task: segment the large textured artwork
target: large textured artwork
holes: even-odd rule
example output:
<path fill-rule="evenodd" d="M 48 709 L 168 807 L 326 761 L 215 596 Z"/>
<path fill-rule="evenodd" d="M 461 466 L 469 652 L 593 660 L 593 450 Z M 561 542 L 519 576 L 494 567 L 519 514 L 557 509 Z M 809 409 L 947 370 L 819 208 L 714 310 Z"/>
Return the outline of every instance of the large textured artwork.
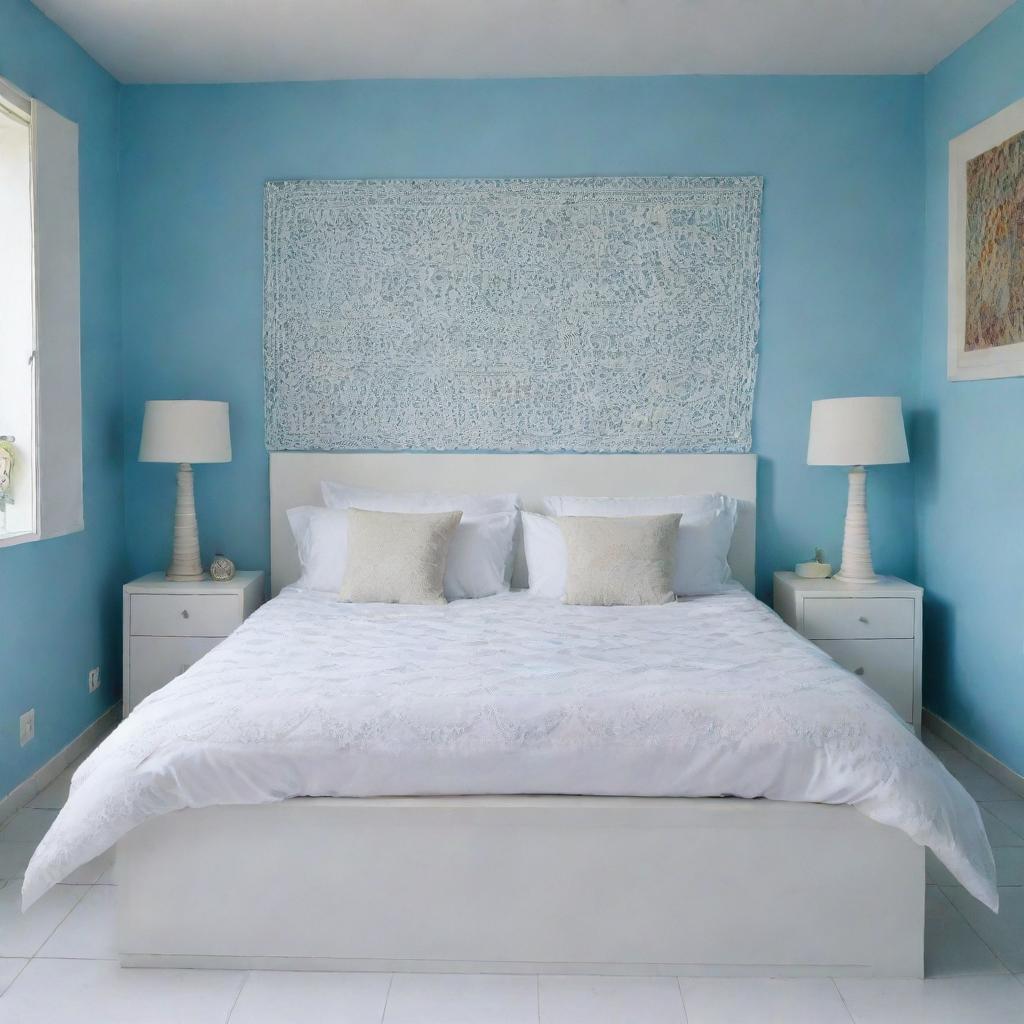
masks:
<path fill-rule="evenodd" d="M 951 204 L 949 376 L 954 379 L 1024 375 L 1024 104 L 1018 103 L 954 140 L 950 148 L 950 188 Z"/>
<path fill-rule="evenodd" d="M 745 451 L 749 449 L 757 342 L 761 179 L 750 177 L 475 180 L 275 181 L 266 183 L 264 326 L 267 446 L 272 450 L 411 450 L 545 452 Z"/>
<path fill-rule="evenodd" d="M 967 162 L 966 175 L 967 201 L 966 272 L 967 306 L 965 348 L 970 351 L 1013 344 L 1024 340 L 1024 136 L 1024 131 Z"/>

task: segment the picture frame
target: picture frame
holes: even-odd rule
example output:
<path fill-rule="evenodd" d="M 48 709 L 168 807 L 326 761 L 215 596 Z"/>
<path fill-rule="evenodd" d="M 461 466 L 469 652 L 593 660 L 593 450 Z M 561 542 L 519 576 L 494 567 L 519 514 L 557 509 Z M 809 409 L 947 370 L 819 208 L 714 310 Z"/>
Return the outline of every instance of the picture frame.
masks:
<path fill-rule="evenodd" d="M 1024 376 L 1024 124 L 1024 122 L 1024 99 L 1013 103 L 949 142 L 949 231 L 947 377 L 952 381 L 987 379 Z"/>

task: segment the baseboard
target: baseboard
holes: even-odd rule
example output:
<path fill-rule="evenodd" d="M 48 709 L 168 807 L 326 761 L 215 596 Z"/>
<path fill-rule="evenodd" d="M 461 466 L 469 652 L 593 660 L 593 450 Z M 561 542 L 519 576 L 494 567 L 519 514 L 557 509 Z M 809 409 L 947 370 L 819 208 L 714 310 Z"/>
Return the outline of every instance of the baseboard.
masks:
<path fill-rule="evenodd" d="M 672 977 L 852 978 L 877 977 L 869 965 L 849 964 L 814 964 L 616 963 L 469 961 L 406 959 L 257 956 L 119 953 L 122 968 L 138 968 L 349 973 L 396 973 L 535 975 L 591 975 L 637 977 L 667 976 Z"/>
<path fill-rule="evenodd" d="M 73 761 L 95 748 L 121 721 L 121 701 L 110 707 L 73 740 L 29 777 L 0 800 L 0 824 L 32 800 L 67 768 Z"/>
<path fill-rule="evenodd" d="M 1006 765 L 936 714 L 925 708 L 922 714 L 923 726 L 987 772 L 1008 788 L 1024 798 L 1024 777 Z"/>

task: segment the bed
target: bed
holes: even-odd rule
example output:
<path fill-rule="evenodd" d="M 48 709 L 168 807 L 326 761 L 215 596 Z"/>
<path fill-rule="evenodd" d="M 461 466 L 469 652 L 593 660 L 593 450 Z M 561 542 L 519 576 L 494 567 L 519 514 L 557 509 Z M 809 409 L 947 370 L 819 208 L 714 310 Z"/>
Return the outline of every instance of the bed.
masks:
<path fill-rule="evenodd" d="M 119 953 L 124 965 L 306 969 L 872 975 L 921 976 L 923 959 L 924 841 L 982 901 L 995 902 L 992 860 L 976 805 L 878 697 L 751 597 L 756 461 L 753 456 L 501 456 L 327 455 L 289 453 L 271 456 L 272 590 L 280 594 L 192 669 L 144 702 L 76 774 L 70 799 L 30 865 L 24 888 L 27 901 L 115 841 L 118 845 Z M 723 491 L 742 503 L 730 558 L 738 583 L 726 593 L 652 608 L 573 608 L 515 593 L 434 608 L 347 604 L 287 586 L 299 575 L 283 511 L 316 498 L 321 478 L 397 487 L 520 492 L 528 508 L 542 493 L 653 494 Z"/>

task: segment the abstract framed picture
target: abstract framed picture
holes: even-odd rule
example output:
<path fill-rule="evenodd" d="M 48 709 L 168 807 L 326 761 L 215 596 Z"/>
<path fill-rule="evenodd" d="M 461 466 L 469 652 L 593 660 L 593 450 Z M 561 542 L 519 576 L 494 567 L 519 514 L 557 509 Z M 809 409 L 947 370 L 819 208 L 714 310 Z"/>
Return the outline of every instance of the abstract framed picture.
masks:
<path fill-rule="evenodd" d="M 1024 375 L 1024 99 L 1011 105 L 949 142 L 948 376 L 950 380 L 989 379 Z"/>

